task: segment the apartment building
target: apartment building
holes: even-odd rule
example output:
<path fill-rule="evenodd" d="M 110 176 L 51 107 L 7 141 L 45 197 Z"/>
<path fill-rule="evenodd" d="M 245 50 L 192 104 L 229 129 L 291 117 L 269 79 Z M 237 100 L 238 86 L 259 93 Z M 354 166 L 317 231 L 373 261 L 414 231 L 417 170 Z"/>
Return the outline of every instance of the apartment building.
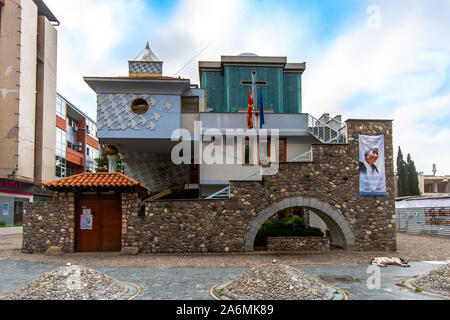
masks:
<path fill-rule="evenodd" d="M 94 172 L 96 168 L 95 158 L 99 158 L 99 143 L 97 137 L 97 127 L 94 121 L 60 94 L 56 94 L 56 133 L 55 156 L 55 170 L 54 175 L 55 179 L 67 177 L 76 174 L 84 172 Z"/>
<path fill-rule="evenodd" d="M 2 208 L 0 222 L 11 224 L 20 222 L 23 203 L 48 197 L 48 193 L 41 188 L 42 183 L 54 179 L 55 163 L 54 159 L 55 149 L 55 111 L 57 56 L 57 28 L 59 21 L 42 0 L 1 0 L 0 5 L 0 139 L 0 201 Z"/>

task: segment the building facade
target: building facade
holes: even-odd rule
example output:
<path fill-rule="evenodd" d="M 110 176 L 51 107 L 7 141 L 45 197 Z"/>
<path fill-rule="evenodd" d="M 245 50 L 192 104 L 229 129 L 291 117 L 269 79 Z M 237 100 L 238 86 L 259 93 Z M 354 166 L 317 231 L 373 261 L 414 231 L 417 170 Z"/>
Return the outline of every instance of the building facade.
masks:
<path fill-rule="evenodd" d="M 419 188 L 421 195 L 426 195 L 450 193 L 450 175 L 439 176 L 433 175 L 426 175 L 422 172 L 418 173 Z"/>
<path fill-rule="evenodd" d="M 48 188 L 58 192 L 60 202 L 35 205 L 26 204 L 23 251 L 28 252 L 42 252 L 52 245 L 60 246 L 65 252 L 82 251 L 117 251 L 131 246 L 134 252 L 240 252 L 254 250 L 255 238 L 264 221 L 289 208 L 302 208 L 301 212 L 309 211 L 325 223 L 331 244 L 350 250 L 396 250 L 392 120 L 349 119 L 343 124 L 338 116 L 334 118 L 325 113 L 318 119 L 302 111 L 301 96 L 301 79 L 305 63 L 288 64 L 286 57 L 263 57 L 250 54 L 222 57 L 220 62 L 200 62 L 201 82 L 199 87 L 186 79 L 163 76 L 162 64 L 148 46 L 134 59 L 128 62 L 129 76 L 103 77 L 85 77 L 85 82 L 97 93 L 97 122 L 99 143 L 106 144 L 112 167 L 115 152 L 119 152 L 124 162 L 125 175 L 114 173 L 85 173 L 45 183 Z M 385 168 L 385 194 L 365 196 L 360 194 L 359 135 L 384 136 L 384 157 L 380 158 Z M 250 86 L 255 100 L 254 129 L 247 130 L 247 110 Z M 263 112 L 258 112 L 258 93 L 262 94 Z M 44 224 L 47 218 L 52 224 Z"/>
<path fill-rule="evenodd" d="M 64 178 L 76 174 L 84 172 L 94 172 L 96 168 L 96 164 L 95 159 L 99 157 L 99 143 L 97 137 L 97 127 L 96 122 L 89 117 L 65 98 L 61 94 L 57 93 L 56 102 L 56 133 L 55 156 L 55 166 L 54 179 Z"/>
<path fill-rule="evenodd" d="M 41 188 L 41 184 L 54 178 L 55 130 L 56 72 L 57 66 L 57 26 L 59 22 L 42 0 L 5 0 L 0 2 L 0 74 L 0 106 L 1 112 L 0 127 L 0 201 L 3 210 L 0 220 L 7 224 L 19 223 L 21 219 L 22 203 L 49 195 Z"/>
<path fill-rule="evenodd" d="M 264 130 L 279 129 L 279 145 L 276 151 L 281 162 L 310 159 L 311 144 L 345 140 L 345 125 L 337 118 L 316 119 L 309 114 L 301 113 L 301 76 L 305 68 L 305 63 L 287 63 L 286 57 L 260 57 L 255 55 L 223 56 L 220 62 L 199 62 L 201 88 L 190 83 L 190 79 L 170 78 L 162 75 L 162 64 L 148 46 L 133 60 L 129 62 L 129 75 L 125 77 L 85 77 L 85 81 L 98 95 L 98 136 L 103 143 L 117 146 L 125 163 L 125 174 L 149 187 L 152 192 L 174 193 L 168 189 L 176 187 L 179 196 L 207 197 L 229 186 L 230 181 L 243 179 L 250 175 L 250 180 L 261 180 L 261 175 L 252 175 L 263 167 L 253 156 L 259 142 L 246 138 L 243 161 L 238 160 L 235 155 L 227 154 L 226 148 L 222 148 L 224 158 L 234 158 L 224 164 L 199 163 L 193 156 L 181 165 L 175 165 L 171 159 L 171 152 L 176 142 L 172 141 L 172 134 L 179 129 L 187 130 L 193 142 L 197 133 L 202 135 L 216 129 L 224 133 L 226 129 L 246 130 L 248 93 L 254 76 L 255 82 L 255 111 L 257 111 L 257 92 L 261 91 L 265 116 Z M 201 124 L 200 132 L 196 132 L 196 122 Z M 206 149 L 209 142 L 203 141 L 201 148 Z M 143 109 L 135 109 L 140 102 Z"/>

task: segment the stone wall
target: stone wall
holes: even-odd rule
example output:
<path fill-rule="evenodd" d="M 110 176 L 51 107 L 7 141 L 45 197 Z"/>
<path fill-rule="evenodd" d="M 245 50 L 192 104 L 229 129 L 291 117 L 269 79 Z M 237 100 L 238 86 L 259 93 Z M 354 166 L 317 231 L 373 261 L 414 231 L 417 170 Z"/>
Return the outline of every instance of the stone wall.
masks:
<path fill-rule="evenodd" d="M 129 221 L 132 222 L 137 218 L 139 213 L 139 199 L 137 193 L 121 193 L 122 211 L 122 226 L 121 235 L 122 233 L 121 243 L 122 247 L 131 247 L 129 246 L 138 247 L 138 242 L 134 241 L 135 239 L 139 239 L 141 236 L 138 229 L 136 232 L 133 223 L 129 224 Z M 129 234 L 131 238 L 131 244 L 127 242 Z"/>
<path fill-rule="evenodd" d="M 75 218 L 74 193 L 60 193 L 58 202 L 44 202 L 24 203 L 23 220 L 23 242 L 22 251 L 25 253 L 43 253 L 51 246 L 58 246 L 62 248 L 62 252 L 74 252 L 75 236 Z"/>
<path fill-rule="evenodd" d="M 279 210 L 295 205 L 297 200 L 301 201 L 332 224 L 336 221 L 336 229 L 343 225 L 348 226 L 346 230 L 339 230 L 341 237 L 354 242 L 348 249 L 367 250 L 396 250 L 395 225 L 395 215 L 392 122 L 375 120 L 347 120 L 348 144 L 313 145 L 313 163 L 281 163 L 279 171 L 275 176 L 264 176 L 262 182 L 242 181 L 231 182 L 231 200 L 173 201 L 157 201 L 146 203 L 145 216 L 131 216 L 128 221 L 127 236 L 124 240 L 127 246 L 139 246 L 141 252 L 241 252 L 246 250 L 246 239 L 250 233 L 256 234 L 257 230 L 254 226 L 268 206 Z M 374 135 L 385 134 L 385 160 L 387 197 L 368 196 L 359 196 L 359 155 L 358 134 Z M 339 212 L 333 216 L 328 212 Z"/>
<path fill-rule="evenodd" d="M 328 238 L 322 237 L 267 237 L 267 251 L 284 251 L 307 252 L 325 252 L 329 251 L 330 247 L 330 243 Z"/>

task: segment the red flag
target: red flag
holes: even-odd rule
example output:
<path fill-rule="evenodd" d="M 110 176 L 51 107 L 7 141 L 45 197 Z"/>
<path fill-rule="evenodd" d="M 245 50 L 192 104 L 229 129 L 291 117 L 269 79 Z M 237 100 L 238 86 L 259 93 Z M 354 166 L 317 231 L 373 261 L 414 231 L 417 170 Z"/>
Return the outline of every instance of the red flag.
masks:
<path fill-rule="evenodd" d="M 254 105 L 252 95 L 249 87 L 248 105 L 247 120 L 247 128 L 249 129 L 253 129 L 253 109 Z"/>

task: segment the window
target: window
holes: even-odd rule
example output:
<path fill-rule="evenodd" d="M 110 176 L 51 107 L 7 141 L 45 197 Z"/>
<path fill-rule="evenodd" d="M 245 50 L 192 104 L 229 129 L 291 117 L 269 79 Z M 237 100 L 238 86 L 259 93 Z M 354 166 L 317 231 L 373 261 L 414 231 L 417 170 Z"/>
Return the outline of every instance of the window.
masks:
<path fill-rule="evenodd" d="M 197 96 L 190 96 L 188 97 L 182 97 L 182 113 L 198 113 L 199 111 L 199 97 Z"/>
<path fill-rule="evenodd" d="M 87 134 L 93 138 L 96 138 L 97 136 L 97 129 L 96 124 L 88 119 L 86 119 L 86 134 Z"/>
<path fill-rule="evenodd" d="M 97 152 L 99 151 L 94 148 L 87 146 L 86 149 L 86 172 L 95 172 L 97 168 L 97 164 L 95 160 L 95 159 L 99 157 L 98 155 L 99 153 Z"/>
<path fill-rule="evenodd" d="M 61 178 L 66 177 L 66 147 L 67 145 L 66 132 L 60 129 L 61 128 L 56 128 L 56 135 L 55 158 L 55 175 L 57 179 Z"/>
<path fill-rule="evenodd" d="M 279 141 L 279 162 L 284 162 L 288 161 L 286 159 L 287 151 L 286 153 L 287 145 L 287 139 L 285 138 L 280 138 Z"/>
<path fill-rule="evenodd" d="M 246 137 L 244 143 L 244 165 L 252 165 L 251 145 L 250 140 L 248 137 Z"/>
<path fill-rule="evenodd" d="M 75 166 L 68 163 L 67 162 L 66 173 L 66 177 L 67 177 L 71 176 L 75 174 Z"/>
<path fill-rule="evenodd" d="M 66 119 L 66 112 L 65 103 L 63 99 L 59 96 L 57 94 L 56 99 L 56 114 L 63 119 Z"/>
<path fill-rule="evenodd" d="M 131 110 L 135 113 L 139 115 L 146 113 L 149 107 L 149 106 L 148 102 L 145 99 L 139 98 L 133 101 L 131 105 Z"/>

